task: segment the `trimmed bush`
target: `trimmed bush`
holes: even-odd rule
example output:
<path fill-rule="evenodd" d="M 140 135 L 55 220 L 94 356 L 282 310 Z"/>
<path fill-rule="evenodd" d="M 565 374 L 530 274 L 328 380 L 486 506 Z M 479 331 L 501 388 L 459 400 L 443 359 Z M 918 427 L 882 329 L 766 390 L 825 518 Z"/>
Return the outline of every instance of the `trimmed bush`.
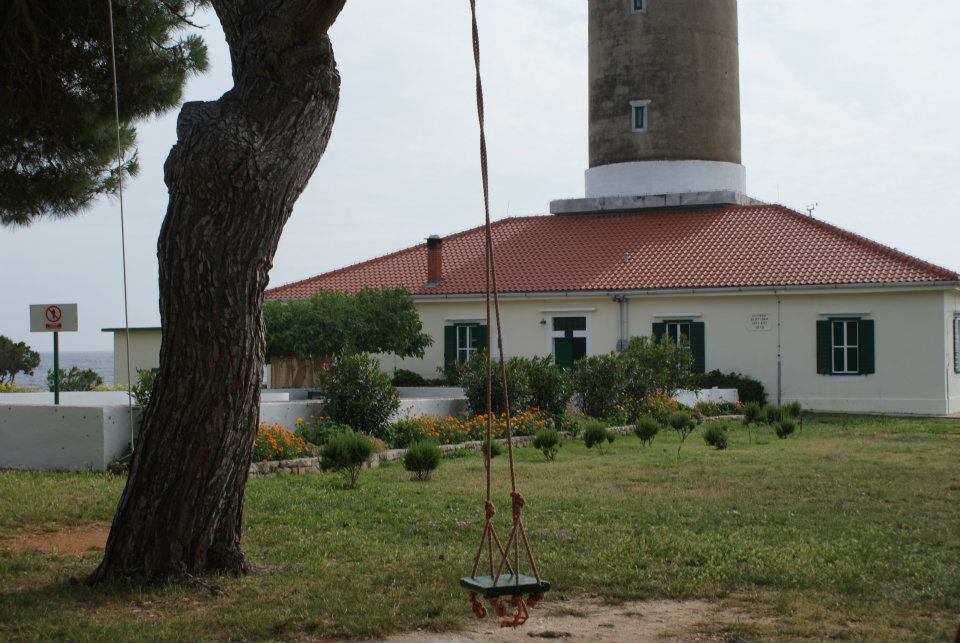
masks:
<path fill-rule="evenodd" d="M 392 380 L 392 384 L 396 387 L 420 387 L 428 385 L 428 380 L 419 374 L 409 370 L 403 369 L 397 369 L 393 371 Z"/>
<path fill-rule="evenodd" d="M 678 456 L 683 445 L 688 436 L 693 432 L 696 427 L 696 422 L 690 414 L 685 412 L 678 412 L 671 415 L 669 419 L 669 426 L 680 435 L 680 444 L 678 447 Z"/>
<path fill-rule="evenodd" d="M 596 447 L 598 451 L 602 453 L 604 445 L 613 441 L 609 439 L 611 435 L 608 429 L 602 422 L 596 421 L 583 422 L 583 439 L 586 447 L 589 449 Z"/>
<path fill-rule="evenodd" d="M 775 431 L 778 438 L 785 439 L 795 431 L 796 427 L 796 423 L 791 418 L 782 418 L 775 426 Z"/>
<path fill-rule="evenodd" d="M 372 443 L 363 435 L 351 432 L 333 437 L 322 449 L 320 457 L 321 468 L 325 471 L 334 471 L 343 474 L 348 488 L 352 489 L 356 487 L 361 470 L 371 457 L 374 449 Z"/>
<path fill-rule="evenodd" d="M 326 400 L 326 411 L 333 420 L 349 426 L 358 431 L 370 434 L 381 439 L 385 439 L 388 418 L 400 407 L 399 394 L 387 375 L 380 370 L 377 359 L 367 354 L 340 357 L 328 372 L 321 371 L 318 375 L 319 386 Z"/>
<path fill-rule="evenodd" d="M 651 416 L 640 417 L 634 427 L 634 433 L 645 446 L 650 446 L 660 429 L 660 424 Z"/>
<path fill-rule="evenodd" d="M 531 395 L 529 405 L 547 414 L 555 420 L 564 415 L 573 392 L 573 383 L 570 373 L 565 369 L 554 364 L 551 357 L 535 357 L 524 360 Z"/>
<path fill-rule="evenodd" d="M 549 462 L 554 460 L 557 453 L 562 445 L 562 440 L 559 432 L 555 429 L 550 428 L 537 431 L 532 445 L 543 453 L 545 460 Z"/>
<path fill-rule="evenodd" d="M 798 401 L 794 401 L 787 404 L 782 407 L 785 415 L 785 417 L 791 418 L 793 419 L 800 418 L 802 414 L 802 406 Z"/>
<path fill-rule="evenodd" d="M 498 442 L 494 439 L 489 445 L 490 455 L 491 459 L 498 457 L 503 454 L 504 447 Z M 488 442 L 484 439 L 482 449 L 482 454 L 486 454 L 488 450 Z"/>
<path fill-rule="evenodd" d="M 722 388 L 734 388 L 738 390 L 739 401 L 745 404 L 755 402 L 762 406 L 767 403 L 767 394 L 763 385 L 759 380 L 735 372 L 729 373 L 724 373 L 718 370 L 714 370 L 707 373 L 694 375 L 694 387 L 706 389 L 715 387 Z"/>
<path fill-rule="evenodd" d="M 467 362 L 459 367 L 459 385 L 463 387 L 468 404 L 474 415 L 484 415 L 487 411 L 486 351 L 476 351 Z M 518 414 L 529 406 L 531 393 L 528 376 L 527 359 L 515 357 L 505 363 L 506 376 L 511 410 L 514 415 Z M 499 364 L 494 360 L 492 367 L 492 408 L 495 415 L 504 413 L 502 381 Z"/>
<path fill-rule="evenodd" d="M 763 407 L 756 402 L 750 402 L 745 405 L 743 411 L 745 424 L 758 424 L 763 421 L 764 411 Z"/>
<path fill-rule="evenodd" d="M 432 472 L 439 467 L 442 453 L 439 446 L 432 442 L 417 442 L 410 446 L 404 456 L 404 468 L 408 471 L 414 474 L 417 480 L 424 481 L 428 480 Z"/>
<path fill-rule="evenodd" d="M 572 372 L 574 396 L 577 405 L 584 414 L 595 418 L 605 417 L 611 413 L 620 398 L 622 389 L 622 379 L 620 363 L 615 355 L 596 355 L 583 358 L 574 363 Z"/>
<path fill-rule="evenodd" d="M 718 423 L 713 423 L 706 427 L 703 433 L 704 442 L 708 445 L 720 450 L 725 450 L 728 446 L 728 431 L 726 425 Z"/>
<path fill-rule="evenodd" d="M 774 425 L 780 422 L 780 421 L 784 416 L 784 410 L 780 407 L 772 405 L 767 405 L 763 411 L 763 416 L 764 422 L 770 425 Z"/>

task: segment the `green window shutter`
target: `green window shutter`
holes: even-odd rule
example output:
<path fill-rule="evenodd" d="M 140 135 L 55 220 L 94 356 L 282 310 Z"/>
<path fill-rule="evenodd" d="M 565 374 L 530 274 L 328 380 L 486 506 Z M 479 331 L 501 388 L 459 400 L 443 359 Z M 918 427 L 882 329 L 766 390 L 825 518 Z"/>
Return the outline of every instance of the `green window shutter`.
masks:
<path fill-rule="evenodd" d="M 690 322 L 690 347 L 694 357 L 692 371 L 696 373 L 703 373 L 706 371 L 705 366 L 705 322 Z"/>
<path fill-rule="evenodd" d="M 456 364 L 457 360 L 457 330 L 456 326 L 451 325 L 444 327 L 444 367 L 448 368 Z"/>
<path fill-rule="evenodd" d="M 860 320 L 858 324 L 859 346 L 859 374 L 875 374 L 875 320 Z"/>
<path fill-rule="evenodd" d="M 832 373 L 832 347 L 831 322 L 828 320 L 819 320 L 816 322 L 817 366 L 817 373 L 828 375 Z"/>
<path fill-rule="evenodd" d="M 473 348 L 480 350 L 486 350 L 487 346 L 487 325 L 478 325 L 473 331 Z"/>
<path fill-rule="evenodd" d="M 654 322 L 652 331 L 654 338 L 659 339 L 665 336 L 666 332 L 666 322 Z"/>

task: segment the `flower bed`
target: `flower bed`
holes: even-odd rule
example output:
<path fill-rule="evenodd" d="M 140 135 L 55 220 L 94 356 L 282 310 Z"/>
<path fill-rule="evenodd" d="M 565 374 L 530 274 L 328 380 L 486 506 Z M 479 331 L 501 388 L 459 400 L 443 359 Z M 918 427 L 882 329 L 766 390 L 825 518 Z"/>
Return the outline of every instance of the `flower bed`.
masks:
<path fill-rule="evenodd" d="M 307 450 L 304 440 L 278 423 L 267 425 L 259 425 L 253 448 L 253 462 L 265 462 L 296 459 L 305 454 Z"/>
<path fill-rule="evenodd" d="M 487 415 L 479 415 L 472 418 L 462 419 L 454 417 L 438 418 L 427 416 L 413 417 L 399 423 L 404 433 L 403 437 L 397 436 L 390 440 L 391 446 L 402 446 L 420 440 L 432 440 L 446 445 L 486 439 Z M 552 420 L 545 414 L 537 409 L 528 409 L 511 417 L 511 426 L 513 434 L 517 436 L 529 436 L 544 428 L 552 426 Z M 506 434 L 506 414 L 491 416 L 491 428 L 494 438 L 503 438 Z"/>

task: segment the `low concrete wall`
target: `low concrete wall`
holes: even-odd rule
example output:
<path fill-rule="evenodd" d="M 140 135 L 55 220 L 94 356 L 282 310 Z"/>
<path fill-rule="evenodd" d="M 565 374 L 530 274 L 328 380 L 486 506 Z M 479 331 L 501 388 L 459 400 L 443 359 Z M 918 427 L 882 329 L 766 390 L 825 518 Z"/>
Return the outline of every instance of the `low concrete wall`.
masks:
<path fill-rule="evenodd" d="M 681 404 L 688 407 L 693 407 L 697 402 L 706 401 L 716 403 L 724 402 L 731 403 L 739 402 L 738 389 L 727 389 L 711 388 L 713 389 L 689 390 L 680 390 L 673 396 L 676 401 Z"/>

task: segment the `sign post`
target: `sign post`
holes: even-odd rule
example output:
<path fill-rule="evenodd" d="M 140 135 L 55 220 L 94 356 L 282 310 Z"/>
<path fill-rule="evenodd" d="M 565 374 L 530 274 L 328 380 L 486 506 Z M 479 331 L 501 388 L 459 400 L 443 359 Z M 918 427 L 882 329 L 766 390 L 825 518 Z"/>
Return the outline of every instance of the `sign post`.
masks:
<path fill-rule="evenodd" d="M 38 305 L 30 305 L 30 332 L 53 332 L 54 362 L 54 404 L 59 405 L 60 394 L 59 337 L 59 332 L 76 332 L 78 328 L 78 319 L 77 304 L 42 304 Z"/>

